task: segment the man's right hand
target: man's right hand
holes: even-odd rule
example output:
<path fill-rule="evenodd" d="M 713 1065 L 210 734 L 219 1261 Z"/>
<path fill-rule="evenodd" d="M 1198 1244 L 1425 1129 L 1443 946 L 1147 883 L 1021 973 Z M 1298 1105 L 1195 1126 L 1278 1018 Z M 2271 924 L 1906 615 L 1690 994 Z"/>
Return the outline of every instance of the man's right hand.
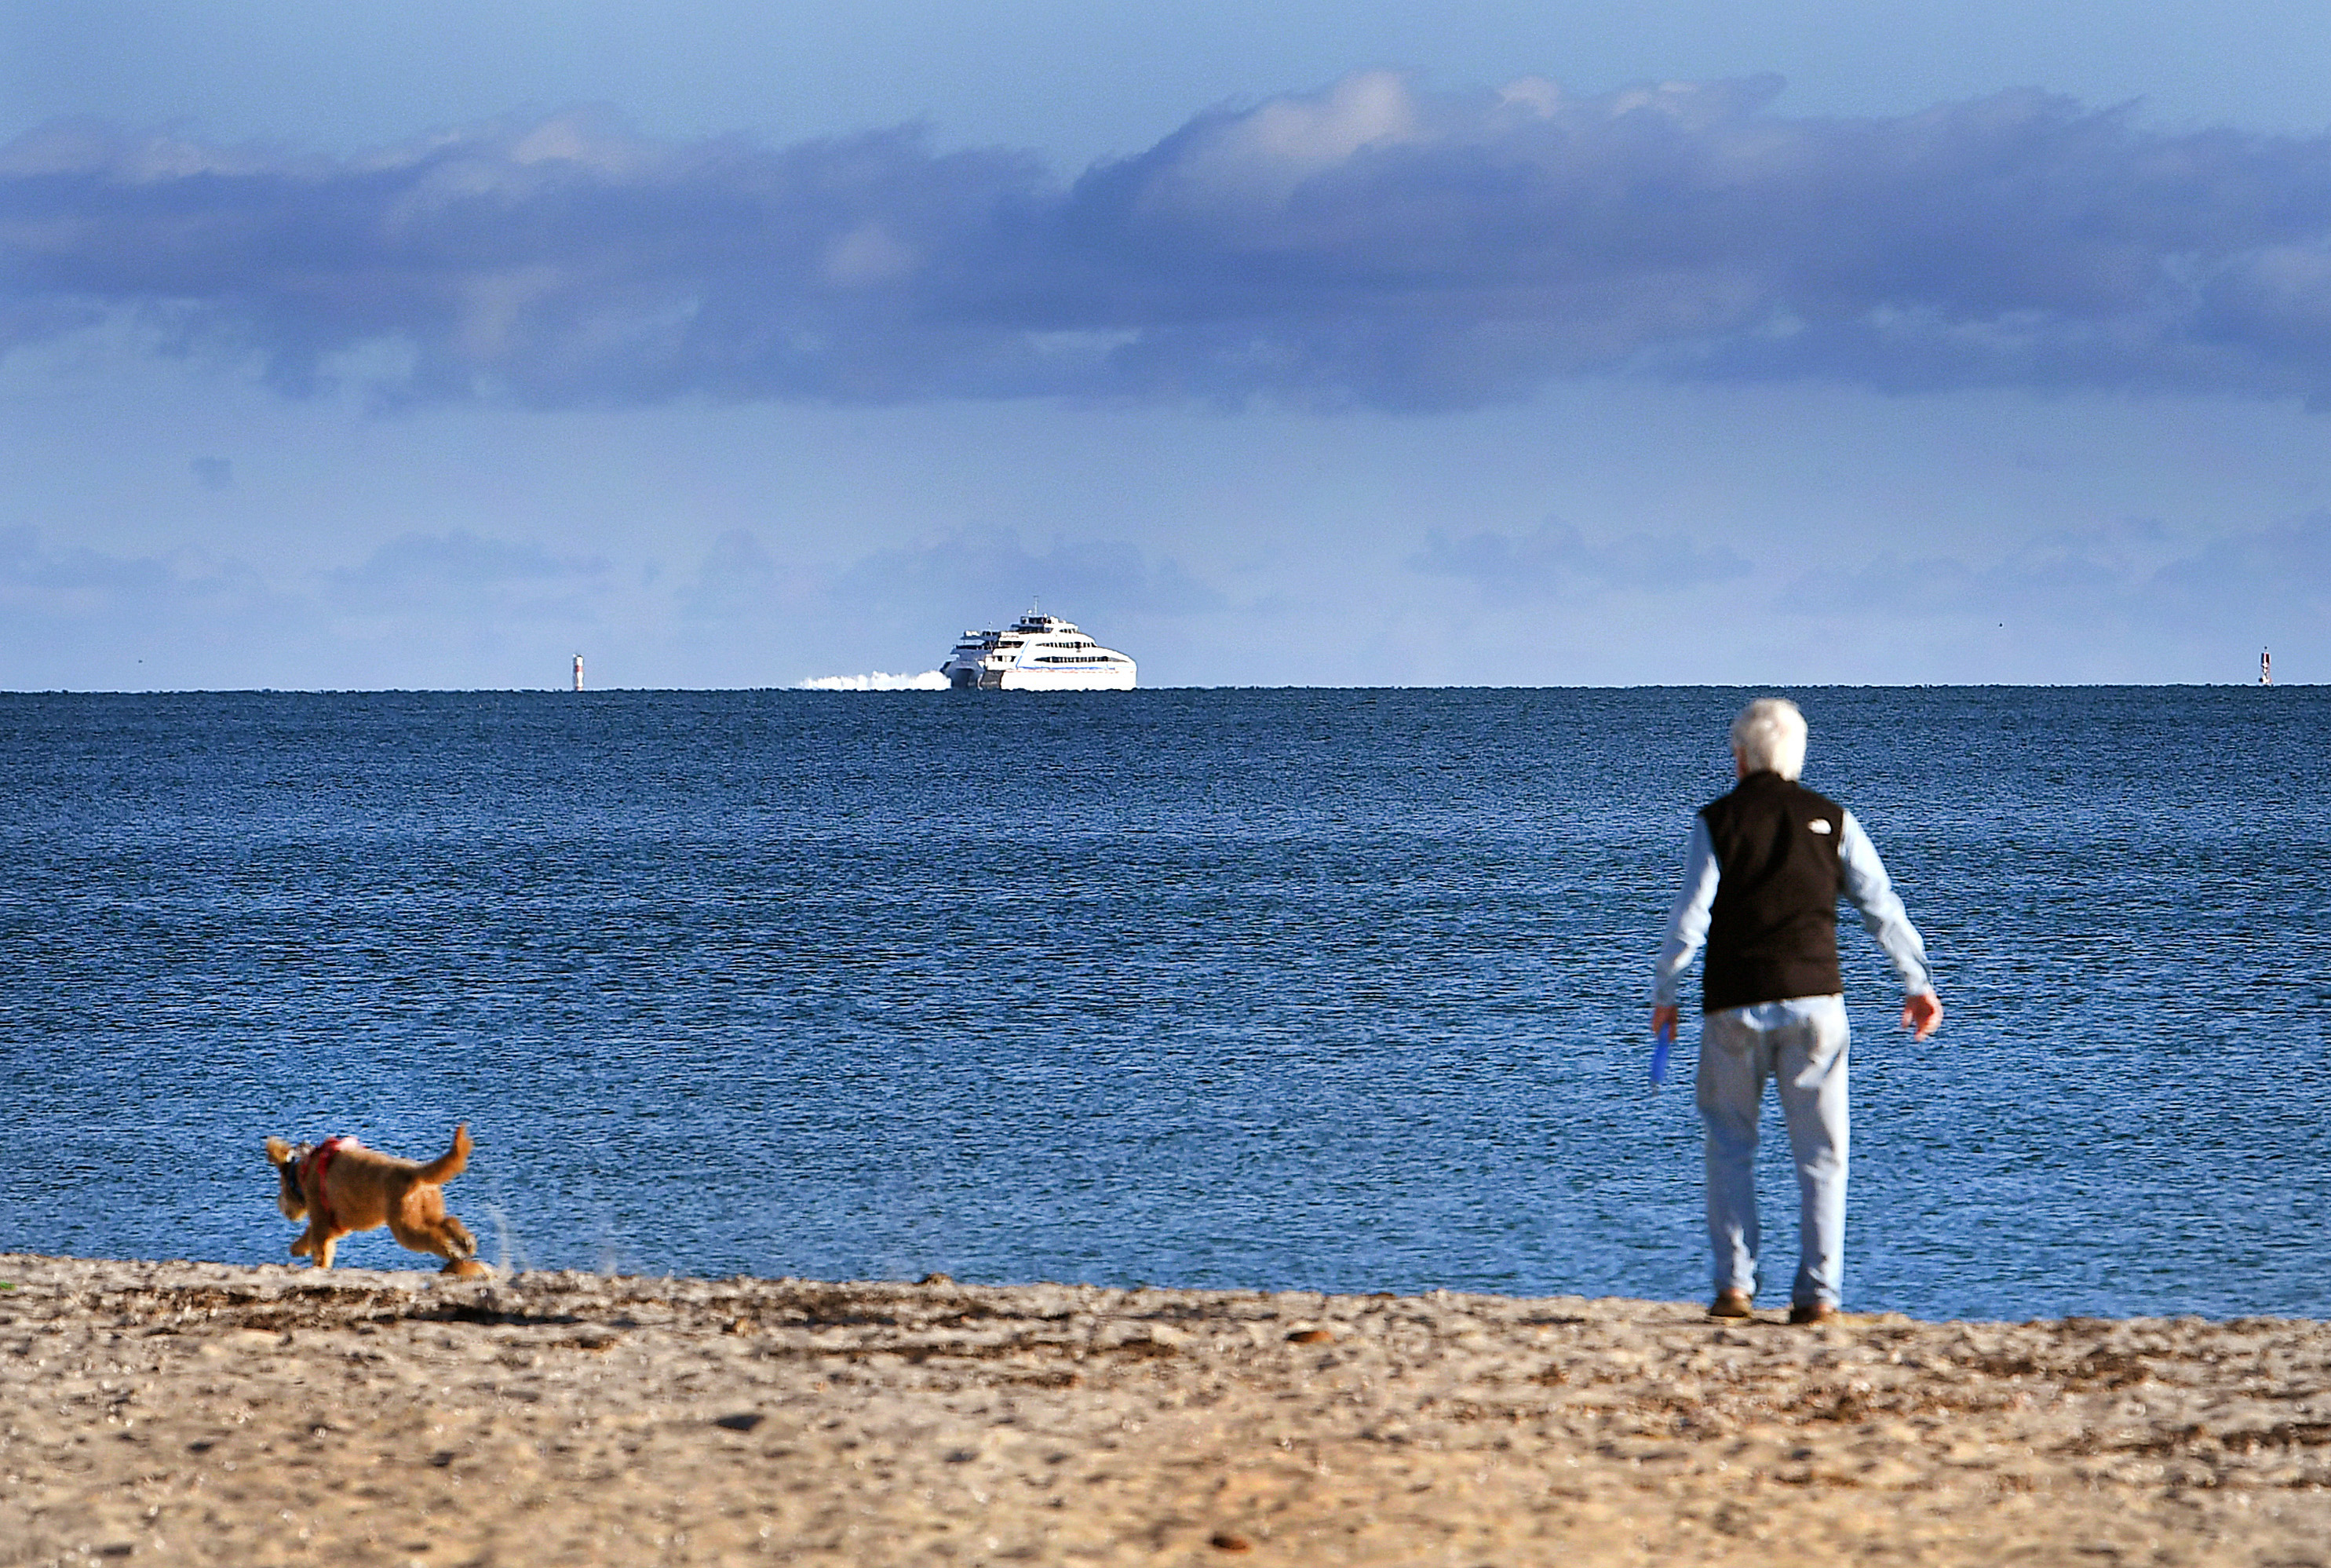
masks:
<path fill-rule="evenodd" d="M 1655 1037 L 1662 1031 L 1675 1033 L 1679 1028 L 1680 1012 L 1679 1006 L 1672 1004 L 1654 1005 L 1652 1012 L 1652 1025 Z"/>
<path fill-rule="evenodd" d="M 1911 995 L 1906 999 L 1901 1015 L 1904 1027 L 1911 1029 L 1917 1041 L 1923 1041 L 1934 1032 L 1942 1021 L 1944 1010 L 1937 995 L 1931 992 Z"/>

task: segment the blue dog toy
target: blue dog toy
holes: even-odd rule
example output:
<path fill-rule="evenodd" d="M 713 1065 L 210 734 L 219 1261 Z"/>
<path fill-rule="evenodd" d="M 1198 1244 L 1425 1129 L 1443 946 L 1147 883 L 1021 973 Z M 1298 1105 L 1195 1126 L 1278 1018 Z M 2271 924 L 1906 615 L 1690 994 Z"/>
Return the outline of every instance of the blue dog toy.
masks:
<path fill-rule="evenodd" d="M 1670 1055 L 1675 1038 L 1675 1026 L 1670 1023 L 1661 1025 L 1655 1036 L 1655 1044 L 1651 1064 L 1650 1078 L 1654 1087 L 1663 1085 L 1668 1076 Z"/>

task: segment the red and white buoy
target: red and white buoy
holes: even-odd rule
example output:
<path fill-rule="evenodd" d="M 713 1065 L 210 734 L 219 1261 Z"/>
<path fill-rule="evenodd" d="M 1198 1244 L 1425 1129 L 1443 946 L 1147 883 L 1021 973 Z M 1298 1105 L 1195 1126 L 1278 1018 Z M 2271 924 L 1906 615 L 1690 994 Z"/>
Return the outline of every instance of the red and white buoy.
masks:
<path fill-rule="evenodd" d="M 2270 650 L 2262 650 L 2260 674 L 2260 685 L 2268 686 L 2272 685 L 2270 653 Z"/>
<path fill-rule="evenodd" d="M 573 658 L 573 689 L 579 693 L 585 689 L 585 671 L 584 656 L 578 651 Z"/>

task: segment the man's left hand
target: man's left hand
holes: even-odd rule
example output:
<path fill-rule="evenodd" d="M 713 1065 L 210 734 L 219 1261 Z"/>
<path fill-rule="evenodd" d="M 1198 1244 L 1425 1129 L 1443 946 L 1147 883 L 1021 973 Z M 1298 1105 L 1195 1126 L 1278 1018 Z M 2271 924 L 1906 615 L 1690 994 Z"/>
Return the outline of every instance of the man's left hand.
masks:
<path fill-rule="evenodd" d="M 1901 1016 L 1904 1027 L 1913 1030 L 1916 1041 L 1923 1041 L 1934 1032 L 1942 1021 L 1944 1010 L 1937 995 L 1930 991 L 1908 996 L 1904 1004 Z"/>

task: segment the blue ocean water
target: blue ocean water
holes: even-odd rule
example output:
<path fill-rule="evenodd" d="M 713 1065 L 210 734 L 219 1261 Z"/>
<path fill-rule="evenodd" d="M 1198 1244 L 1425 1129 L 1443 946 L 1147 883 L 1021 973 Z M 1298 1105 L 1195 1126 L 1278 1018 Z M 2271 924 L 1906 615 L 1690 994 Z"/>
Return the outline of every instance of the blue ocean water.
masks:
<path fill-rule="evenodd" d="M 0 696 L 1 1250 L 261 1261 L 285 1257 L 262 1138 L 340 1133 L 425 1157 L 467 1119 L 478 1153 L 448 1194 L 494 1259 L 628 1271 L 1413 1290 L 1698 1297 L 1707 1288 L 1689 1021 L 1668 1088 L 1649 1087 L 1645 979 L 1694 807 L 1729 786 L 1723 729 L 1747 693 L 1720 689 L 1158 691 L 1073 697 L 770 692 Z M 1930 943 L 1949 1020 L 1923 1047 L 1896 1028 L 1897 987 L 1866 936 L 1844 922 L 1857 1098 L 1847 1303 L 1929 1316 L 2158 1313 L 2331 1315 L 2331 689 L 1822 689 L 1796 692 L 1814 727 L 1807 780 L 1861 816 Z M 1768 1107 L 1767 1276 L 1784 1288 L 1794 1254 L 1794 1184 Z M 346 1264 L 427 1267 L 376 1231 L 344 1244 Z"/>

